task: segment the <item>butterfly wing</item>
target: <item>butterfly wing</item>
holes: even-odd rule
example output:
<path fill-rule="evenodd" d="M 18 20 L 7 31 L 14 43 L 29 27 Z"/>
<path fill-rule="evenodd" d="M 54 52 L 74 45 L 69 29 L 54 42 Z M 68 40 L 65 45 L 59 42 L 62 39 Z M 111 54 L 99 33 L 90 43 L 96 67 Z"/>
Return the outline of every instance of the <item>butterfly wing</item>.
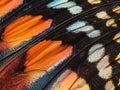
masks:
<path fill-rule="evenodd" d="M 25 83 L 18 83 L 18 88 L 20 84 L 21 90 L 26 88 L 36 90 L 43 90 L 41 89 L 48 90 L 80 90 L 97 90 L 95 89 L 102 90 L 119 89 L 119 66 L 120 68 L 119 61 L 119 50 L 120 52 L 119 45 L 119 4 L 117 0 L 115 1 L 109 0 L 105 1 L 97 0 L 99 1 L 94 1 L 92 2 L 91 0 L 83 1 L 79 2 L 78 0 L 74 1 L 62 0 L 58 1 L 54 0 L 54 1 L 49 3 L 41 12 L 45 11 L 46 12 L 50 11 L 55 12 L 44 16 L 47 18 L 53 18 L 54 23 L 52 27 L 48 33 L 44 34 L 38 39 L 45 37 L 46 39 L 57 40 L 59 41 L 55 42 L 52 47 L 50 43 L 48 46 L 44 40 L 41 45 L 34 49 L 35 45 L 32 50 L 25 53 L 29 53 L 30 54 L 26 54 L 25 59 L 19 59 L 21 60 L 25 60 L 24 64 L 19 66 L 27 66 L 23 69 L 22 73 L 29 77 L 24 79 L 24 75 L 23 74 L 23 78 L 19 78 L 19 74 L 21 77 L 21 73 L 17 74 L 15 78 L 16 78 L 15 81 L 23 80 Z M 59 60 L 63 59 L 64 62 L 62 64 L 58 60 L 58 51 L 60 55 L 60 56 Z M 53 68 L 49 74 L 49 71 L 50 65 L 54 65 L 54 70 Z M 62 41 L 65 46 L 67 43 L 67 47 L 61 46 L 61 42 L 59 42 L 60 41 Z M 40 70 L 40 72 L 36 71 L 34 73 L 30 70 L 36 70 L 36 68 Z M 56 61 L 59 66 L 59 67 L 60 68 L 56 67 Z M 13 85 L 8 82 L 11 88 Z M 65 7 L 65 5 L 69 6 L 70 5 L 72 7 Z M 81 11 L 78 13 L 76 13 L 76 10 Z M 46 48 L 37 48 L 42 46 Z M 40 58 L 42 58 L 42 60 L 36 60 Z M 4 89 L 8 86 L 3 86 Z M 44 58 L 41 56 L 45 54 Z M 29 65 L 34 64 L 33 65 L 29 67 L 28 63 Z M 62 17 L 59 15 L 65 16 L 66 17 Z M 25 88 L 22 86 L 26 85 Z M 88 8 L 85 6 L 87 4 Z M 65 49 L 65 48 L 69 48 L 70 49 Z M 60 16 L 61 18 L 57 18 Z M 73 47 L 73 51 L 72 49 L 71 47 Z M 37 62 L 39 63 L 35 63 L 35 61 Z M 49 41 L 52 43 L 54 42 Z M 69 58 L 67 57 L 72 56 Z M 12 80 L 9 81 L 12 82 Z M 105 3 L 108 2 L 110 3 Z M 73 12 L 75 13 L 70 13 Z M 28 58 L 29 55 L 29 60 Z M 42 68 L 42 73 L 41 71 Z M 43 76 L 46 75 L 48 76 Z"/>

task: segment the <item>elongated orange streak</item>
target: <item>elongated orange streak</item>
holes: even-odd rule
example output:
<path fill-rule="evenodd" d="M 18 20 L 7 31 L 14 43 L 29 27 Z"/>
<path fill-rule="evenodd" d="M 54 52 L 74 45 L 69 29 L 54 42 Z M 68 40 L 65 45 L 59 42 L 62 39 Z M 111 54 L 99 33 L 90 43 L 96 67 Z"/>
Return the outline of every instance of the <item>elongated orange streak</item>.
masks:
<path fill-rule="evenodd" d="M 48 71 L 52 69 L 56 69 L 54 68 L 60 64 L 72 54 L 72 46 L 62 46 L 62 42 L 60 41 L 52 41 L 48 40 L 50 41 L 44 41 L 38 44 L 33 47 L 27 52 L 27 56 L 25 64 L 24 64 L 26 68 L 25 68 L 24 72 L 29 72 L 27 73 L 28 75 L 28 76 L 27 80 L 31 82 L 33 82 L 33 81 L 38 79 L 40 77 L 45 73 L 47 73 L 44 71 Z"/>
<path fill-rule="evenodd" d="M 4 33 L 7 37 L 12 37 L 12 34 L 14 37 L 14 34 L 22 32 L 28 29 L 38 23 L 42 17 L 43 16 L 37 16 L 30 18 L 30 19 L 25 21 L 24 23 L 24 21 L 17 26 L 17 25 L 11 30 L 7 30 L 10 32 Z M 5 31 L 7 31 L 6 29 Z M 29 16 L 28 15 L 28 17 L 29 17 Z M 27 17 L 26 16 L 26 18 L 27 18 Z M 20 20 L 20 22 L 21 22 L 21 21 Z"/>
<path fill-rule="evenodd" d="M 1 17 L 12 11 L 12 10 L 16 8 L 23 3 L 23 0 L 0 0 L 0 17 Z"/>
<path fill-rule="evenodd" d="M 4 33 L 1 35 L 3 35 L 3 39 L 0 43 L 0 47 L 13 48 L 17 47 L 22 42 L 30 40 L 32 37 L 37 35 L 41 33 L 50 27 L 50 26 L 52 22 L 52 20 L 50 19 L 46 20 L 42 20 L 42 16 L 41 15 L 37 16 L 26 15 L 24 16 L 19 18 L 6 27 Z"/>
<path fill-rule="evenodd" d="M 9 0 L 0 0 L 0 6 L 5 4 L 9 2 Z"/>
<path fill-rule="evenodd" d="M 25 71 L 28 71 L 36 68 L 38 69 L 45 70 L 49 68 L 56 63 L 61 61 L 67 57 L 72 53 L 72 46 L 61 46 L 62 42 L 60 41 L 44 41 L 40 43 L 35 46 L 29 50 L 27 54 L 28 54 L 27 59 L 25 63 L 26 69 Z"/>
<path fill-rule="evenodd" d="M 51 42 L 51 41 L 49 41 L 47 42 L 47 41 L 44 41 L 45 42 L 39 43 L 39 45 L 37 45 L 36 47 L 34 47 L 32 49 L 30 49 L 30 51 L 28 53 L 30 53 L 31 55 L 28 54 L 28 56 L 27 59 L 29 60 L 27 61 L 28 62 L 27 65 L 29 65 L 32 64 L 38 61 L 38 57 L 40 59 L 46 55 L 49 55 L 51 53 L 51 51 L 55 50 L 56 51 L 55 49 L 59 48 L 59 45 L 61 45 L 62 42 L 61 41 Z M 43 44 L 44 45 L 45 44 L 45 46 L 43 46 L 41 44 Z M 36 51 L 39 49 L 39 51 L 37 52 Z M 36 54 L 32 54 L 32 53 L 36 53 Z M 40 51 L 42 51 L 41 53 Z M 46 44 L 45 44 L 46 43 Z M 47 47 L 46 47 L 47 46 Z M 30 60 L 31 60 L 31 61 Z"/>
<path fill-rule="evenodd" d="M 7 41 L 7 42 L 13 42 L 13 41 L 22 41 L 22 40 L 28 39 L 36 35 L 37 35 L 47 29 L 46 27 L 50 26 L 51 22 L 53 21 L 49 19 L 50 20 L 44 21 L 43 23 L 40 23 L 38 25 L 33 26 L 33 27 L 29 28 L 30 25 L 28 25 L 28 27 L 25 27 L 25 28 L 21 29 L 22 31 L 19 31 L 10 35 L 6 35 L 6 38 L 4 38 L 4 41 Z M 17 38 L 12 38 L 16 36 L 19 36 Z M 7 40 L 5 40 L 7 38 Z M 34 22 L 33 25 L 34 25 Z M 27 30 L 26 30 L 27 29 Z M 9 38 L 9 39 L 8 39 Z"/>
<path fill-rule="evenodd" d="M 20 25 L 26 22 L 31 19 L 32 19 L 32 16 L 30 15 L 26 15 L 17 19 L 9 25 L 7 26 L 3 34 L 3 35 L 8 34 L 6 33 L 13 31 L 11 30 L 15 28 L 15 27 Z"/>

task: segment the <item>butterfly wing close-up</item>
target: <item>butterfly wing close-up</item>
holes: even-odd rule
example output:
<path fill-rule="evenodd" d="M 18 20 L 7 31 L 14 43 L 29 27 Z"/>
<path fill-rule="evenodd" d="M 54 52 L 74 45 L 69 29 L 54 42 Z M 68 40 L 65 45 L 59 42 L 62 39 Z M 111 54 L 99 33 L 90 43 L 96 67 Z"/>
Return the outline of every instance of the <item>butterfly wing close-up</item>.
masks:
<path fill-rule="evenodd" d="M 120 0 L 0 0 L 0 90 L 120 90 Z"/>

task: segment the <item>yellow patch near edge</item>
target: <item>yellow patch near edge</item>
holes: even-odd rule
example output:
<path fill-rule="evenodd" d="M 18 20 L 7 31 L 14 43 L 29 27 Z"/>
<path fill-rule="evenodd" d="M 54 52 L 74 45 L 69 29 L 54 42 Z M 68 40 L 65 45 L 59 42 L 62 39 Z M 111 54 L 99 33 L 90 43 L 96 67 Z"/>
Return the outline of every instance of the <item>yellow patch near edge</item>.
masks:
<path fill-rule="evenodd" d="M 116 6 L 116 7 L 112 9 L 112 11 L 118 14 L 120 14 L 120 6 Z"/>
<path fill-rule="evenodd" d="M 115 88 L 115 87 L 112 82 L 111 80 L 107 82 L 105 86 L 105 90 L 114 90 Z"/>
<path fill-rule="evenodd" d="M 120 32 L 116 34 L 113 39 L 114 40 L 118 43 L 120 43 Z"/>
<path fill-rule="evenodd" d="M 70 90 L 90 90 L 90 88 L 85 79 L 81 78 L 79 78 L 75 83 Z"/>
<path fill-rule="evenodd" d="M 119 64 L 120 62 L 120 52 L 115 59 Z"/>
<path fill-rule="evenodd" d="M 88 3 L 93 4 L 91 5 L 95 4 L 99 4 L 103 1 L 101 0 L 88 0 Z"/>

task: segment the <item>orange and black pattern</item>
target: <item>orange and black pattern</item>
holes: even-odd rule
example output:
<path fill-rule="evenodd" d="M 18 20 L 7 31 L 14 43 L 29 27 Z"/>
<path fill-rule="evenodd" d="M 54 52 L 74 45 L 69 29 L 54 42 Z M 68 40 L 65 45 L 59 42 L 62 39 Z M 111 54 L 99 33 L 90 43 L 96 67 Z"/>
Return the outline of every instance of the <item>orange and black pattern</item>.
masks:
<path fill-rule="evenodd" d="M 1 0 L 0 3 L 0 90 L 120 90 L 120 0 Z"/>

